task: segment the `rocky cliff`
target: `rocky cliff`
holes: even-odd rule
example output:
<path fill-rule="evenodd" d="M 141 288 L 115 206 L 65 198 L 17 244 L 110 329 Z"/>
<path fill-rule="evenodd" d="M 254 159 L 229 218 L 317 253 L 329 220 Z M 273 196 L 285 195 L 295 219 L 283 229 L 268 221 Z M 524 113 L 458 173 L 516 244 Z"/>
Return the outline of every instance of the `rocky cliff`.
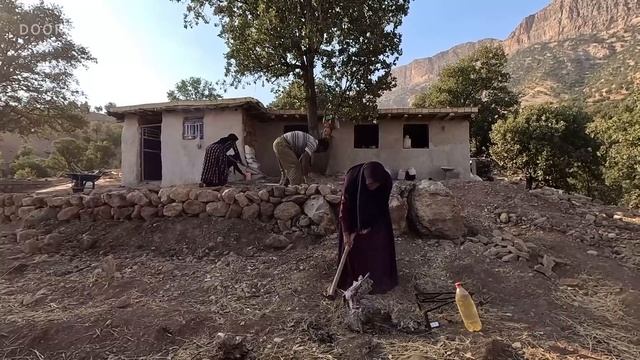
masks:
<path fill-rule="evenodd" d="M 409 107 L 412 98 L 436 79 L 441 69 L 474 51 L 478 46 L 489 43 L 502 44 L 510 57 L 509 67 L 512 73 L 514 86 L 523 93 L 525 102 L 551 101 L 578 95 L 591 100 L 624 96 L 634 84 L 640 83 L 639 55 L 640 51 L 640 0 L 553 0 L 549 5 L 540 11 L 525 18 L 505 40 L 486 39 L 459 45 L 431 57 L 415 60 L 409 64 L 392 69 L 397 79 L 397 87 L 380 98 L 380 107 Z M 615 81 L 608 79 L 613 74 Z"/>

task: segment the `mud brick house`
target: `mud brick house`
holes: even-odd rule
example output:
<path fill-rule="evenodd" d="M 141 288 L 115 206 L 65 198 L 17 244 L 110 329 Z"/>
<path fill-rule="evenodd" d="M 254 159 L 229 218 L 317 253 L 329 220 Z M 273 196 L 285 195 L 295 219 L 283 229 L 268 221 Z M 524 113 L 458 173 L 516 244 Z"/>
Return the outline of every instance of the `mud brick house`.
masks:
<path fill-rule="evenodd" d="M 111 108 L 108 114 L 123 122 L 122 147 L 122 164 L 123 184 L 129 186 L 145 182 L 161 182 L 162 186 L 195 183 L 199 182 L 205 148 L 209 143 L 234 132 L 240 138 L 238 146 L 242 154 L 247 144 L 254 149 L 262 172 L 272 176 L 279 176 L 278 164 L 272 149 L 272 143 L 277 136 L 292 130 L 307 130 L 305 112 L 296 110 L 271 110 L 254 98 L 235 98 L 209 101 L 178 101 L 117 107 Z M 445 176 L 443 168 L 450 168 L 453 177 L 469 178 L 469 123 L 477 112 L 477 108 L 447 108 L 435 109 L 413 108 L 395 108 L 391 109 L 380 109 L 376 122 L 338 121 L 332 134 L 332 144 L 328 157 L 327 174 L 343 172 L 353 165 L 367 160 L 378 160 L 396 175 L 399 169 L 416 168 L 418 179 L 425 178 L 441 179 Z"/>

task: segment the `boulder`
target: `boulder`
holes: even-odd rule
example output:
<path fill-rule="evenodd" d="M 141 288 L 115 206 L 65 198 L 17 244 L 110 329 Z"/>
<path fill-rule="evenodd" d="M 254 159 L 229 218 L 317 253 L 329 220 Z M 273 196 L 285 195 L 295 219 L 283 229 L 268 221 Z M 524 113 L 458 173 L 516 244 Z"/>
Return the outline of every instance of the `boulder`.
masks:
<path fill-rule="evenodd" d="M 318 191 L 319 189 L 320 194 L 324 196 L 329 195 L 332 193 L 331 188 L 329 185 L 323 184 L 318 186 Z"/>
<path fill-rule="evenodd" d="M 141 215 L 140 213 L 142 206 L 140 205 L 135 205 L 133 208 L 133 213 L 132 211 L 131 218 L 134 219 L 141 219 Z"/>
<path fill-rule="evenodd" d="M 289 196 L 293 195 L 298 194 L 298 191 L 299 187 L 294 185 L 295 186 L 289 186 L 285 188 L 285 196 Z"/>
<path fill-rule="evenodd" d="M 312 222 L 311 218 L 305 215 L 303 215 L 299 218 L 298 223 L 298 225 L 302 227 L 306 227 L 310 226 Z"/>
<path fill-rule="evenodd" d="M 4 215 L 6 216 L 10 216 L 14 214 L 15 214 L 16 211 L 15 206 L 5 206 L 3 212 Z"/>
<path fill-rule="evenodd" d="M 249 205 L 249 201 L 245 195 L 244 193 L 237 193 L 234 197 L 240 207 L 245 207 Z"/>
<path fill-rule="evenodd" d="M 269 201 L 270 196 L 268 191 L 265 189 L 263 189 L 258 192 L 258 197 L 259 195 L 260 200 L 265 201 Z"/>
<path fill-rule="evenodd" d="M 288 196 L 281 200 L 284 202 L 293 202 L 299 205 L 303 205 L 307 200 L 309 198 L 305 195 L 290 195 L 292 196 Z"/>
<path fill-rule="evenodd" d="M 109 220 L 112 219 L 112 215 L 111 206 L 107 205 L 103 205 L 94 209 L 94 214 L 97 216 L 95 217 L 101 219 L 105 220 Z"/>
<path fill-rule="evenodd" d="M 237 195 L 239 191 L 234 188 L 230 188 L 223 191 L 221 196 L 224 202 L 228 204 L 232 204 L 235 200 L 235 196 Z"/>
<path fill-rule="evenodd" d="M 34 197 L 27 197 L 23 199 L 22 200 L 21 205 L 24 206 L 35 206 L 34 201 Z"/>
<path fill-rule="evenodd" d="M 227 219 L 239 218 L 242 214 L 242 207 L 239 205 L 234 203 L 230 205 L 229 209 L 226 214 L 225 217 Z"/>
<path fill-rule="evenodd" d="M 241 218 L 247 220 L 252 220 L 257 219 L 260 212 L 260 208 L 259 205 L 254 203 L 243 208 L 242 211 Z"/>
<path fill-rule="evenodd" d="M 48 206 L 51 207 L 62 207 L 69 204 L 69 199 L 66 197 L 51 197 L 46 200 Z"/>
<path fill-rule="evenodd" d="M 389 209 L 394 232 L 394 233 L 399 234 L 404 233 L 407 229 L 407 224 L 408 204 L 407 200 L 396 195 L 391 195 L 389 202 Z"/>
<path fill-rule="evenodd" d="M 219 217 L 224 217 L 228 211 L 229 209 L 229 204 L 225 202 L 219 201 L 221 202 L 212 202 L 207 204 L 206 207 L 206 213 L 212 216 Z"/>
<path fill-rule="evenodd" d="M 280 231 L 284 233 L 289 231 L 290 229 L 291 231 L 292 221 L 290 220 L 277 220 L 277 224 Z"/>
<path fill-rule="evenodd" d="M 142 206 L 146 206 L 150 204 L 151 200 L 140 191 L 136 190 L 128 194 L 126 198 L 130 203 Z"/>
<path fill-rule="evenodd" d="M 273 234 L 263 240 L 263 245 L 268 248 L 277 249 L 283 249 L 290 245 L 292 241 L 283 235 Z"/>
<path fill-rule="evenodd" d="M 174 202 L 174 200 L 170 197 L 171 191 L 172 193 L 173 188 L 162 188 L 158 193 L 158 195 L 162 204 L 168 204 Z"/>
<path fill-rule="evenodd" d="M 53 253 L 59 251 L 60 247 L 65 241 L 65 236 L 59 233 L 54 232 L 47 235 L 44 239 L 41 244 L 41 251 L 45 253 Z"/>
<path fill-rule="evenodd" d="M 177 203 L 173 203 L 165 205 L 163 209 L 163 215 L 169 217 L 174 217 L 178 216 L 182 213 L 183 207 L 183 203 L 179 203 L 175 202 Z"/>
<path fill-rule="evenodd" d="M 36 254 L 40 252 L 41 250 L 41 244 L 37 239 L 33 238 L 28 240 L 23 243 L 23 251 L 27 254 Z"/>
<path fill-rule="evenodd" d="M 337 195 L 326 195 L 325 198 L 329 203 L 334 204 L 339 204 L 341 201 L 341 196 Z"/>
<path fill-rule="evenodd" d="M 197 188 L 196 189 L 192 189 L 189 194 L 189 199 L 192 200 L 197 200 L 199 193 L 204 190 L 203 189 Z"/>
<path fill-rule="evenodd" d="M 83 205 L 83 197 L 80 195 L 71 195 L 73 196 L 69 197 L 69 203 L 73 206 L 82 207 Z"/>
<path fill-rule="evenodd" d="M 27 218 L 30 213 L 36 209 L 36 207 L 34 206 L 23 206 L 18 209 L 18 216 L 22 219 L 23 219 Z"/>
<path fill-rule="evenodd" d="M 259 203 L 261 202 L 261 198 L 259 197 L 258 192 L 254 191 L 249 191 L 245 193 L 246 198 L 253 202 L 254 203 Z"/>
<path fill-rule="evenodd" d="M 283 186 L 274 186 L 272 190 L 273 190 L 273 197 L 277 197 L 281 198 L 285 196 L 285 189 L 287 189 Z"/>
<path fill-rule="evenodd" d="M 304 203 L 304 213 L 315 223 L 321 226 L 326 234 L 335 230 L 336 222 L 333 213 L 329 204 L 322 195 L 313 195 Z"/>
<path fill-rule="evenodd" d="M 197 200 L 204 203 L 219 201 L 220 197 L 220 196 L 219 192 L 212 190 L 211 190 L 206 189 L 199 192 L 196 200 Z"/>
<path fill-rule="evenodd" d="M 12 198 L 13 205 L 17 207 L 22 206 L 22 200 L 29 196 L 25 194 L 14 194 L 13 193 Z"/>
<path fill-rule="evenodd" d="M 191 215 L 197 215 L 201 213 L 205 212 L 206 208 L 205 204 L 199 201 L 195 200 L 187 200 L 183 205 L 184 212 Z"/>
<path fill-rule="evenodd" d="M 40 208 L 35 210 L 30 213 L 23 219 L 25 226 L 34 226 L 42 223 L 48 221 L 52 220 L 57 219 L 57 215 L 60 209 L 56 208 L 44 207 L 46 208 Z"/>
<path fill-rule="evenodd" d="M 318 190 L 318 184 L 310 184 L 306 190 L 305 194 L 309 196 L 314 195 L 315 195 Z"/>
<path fill-rule="evenodd" d="M 501 213 L 499 217 L 499 221 L 504 224 L 508 223 L 510 219 L 508 214 L 503 212 L 504 213 Z"/>
<path fill-rule="evenodd" d="M 274 217 L 279 220 L 289 220 L 301 214 L 302 210 L 298 205 L 292 202 L 285 202 L 277 206 L 274 211 Z"/>
<path fill-rule="evenodd" d="M 112 208 L 112 215 L 115 220 L 124 220 L 130 218 L 133 213 L 134 209 L 133 207 L 129 206 L 130 207 Z"/>
<path fill-rule="evenodd" d="M 46 197 L 42 196 L 35 196 L 31 198 L 32 206 L 40 207 L 44 207 L 47 206 Z M 23 206 L 24 204 L 24 198 L 23 200 Z"/>
<path fill-rule="evenodd" d="M 188 200 L 190 195 L 191 190 L 190 188 L 182 187 L 176 187 L 170 192 L 169 197 L 172 199 L 177 202 L 184 202 Z"/>
<path fill-rule="evenodd" d="M 465 231 L 462 205 L 454 196 L 450 190 L 445 187 L 442 183 L 428 180 L 424 180 L 417 183 L 410 197 L 409 209 L 411 218 L 419 233 L 423 235 L 448 239 L 457 239 L 464 235 Z"/>
<path fill-rule="evenodd" d="M 269 221 L 273 216 L 275 206 L 271 203 L 267 202 L 262 202 L 259 204 L 260 210 L 260 216 L 261 220 L 265 221 Z"/>
<path fill-rule="evenodd" d="M 150 191 L 146 194 L 150 201 L 152 206 L 157 206 L 162 204 L 162 202 L 158 194 Z"/>
<path fill-rule="evenodd" d="M 91 196 L 85 196 L 83 200 L 84 206 L 87 208 L 95 208 L 103 205 L 104 203 L 102 197 L 94 195 L 89 195 Z"/>
<path fill-rule="evenodd" d="M 140 215 L 144 220 L 148 221 L 158 216 L 158 207 L 145 206 L 140 209 Z"/>
<path fill-rule="evenodd" d="M 77 218 L 79 215 L 80 208 L 76 206 L 72 206 L 64 208 L 57 214 L 57 219 L 60 221 L 65 221 Z"/>
<path fill-rule="evenodd" d="M 131 203 L 127 200 L 127 196 L 126 192 L 122 191 L 120 192 L 116 192 L 106 193 L 102 195 L 104 202 L 114 208 L 125 207 L 131 206 Z"/>
<path fill-rule="evenodd" d="M 274 204 L 278 204 L 282 203 L 282 199 L 277 197 L 270 197 L 269 200 L 270 203 Z"/>

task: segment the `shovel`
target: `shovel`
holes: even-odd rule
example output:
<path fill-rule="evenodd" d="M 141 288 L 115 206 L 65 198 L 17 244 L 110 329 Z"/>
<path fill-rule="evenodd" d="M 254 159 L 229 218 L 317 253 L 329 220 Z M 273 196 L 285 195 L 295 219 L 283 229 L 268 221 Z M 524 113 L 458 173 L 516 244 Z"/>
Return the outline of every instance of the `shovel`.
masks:
<path fill-rule="evenodd" d="M 342 273 L 349 252 L 351 248 L 352 247 L 345 247 L 345 248 L 341 257 L 340 262 L 332 283 L 330 287 L 327 290 L 326 296 L 331 299 L 335 299 L 335 293 L 339 279 Z"/>

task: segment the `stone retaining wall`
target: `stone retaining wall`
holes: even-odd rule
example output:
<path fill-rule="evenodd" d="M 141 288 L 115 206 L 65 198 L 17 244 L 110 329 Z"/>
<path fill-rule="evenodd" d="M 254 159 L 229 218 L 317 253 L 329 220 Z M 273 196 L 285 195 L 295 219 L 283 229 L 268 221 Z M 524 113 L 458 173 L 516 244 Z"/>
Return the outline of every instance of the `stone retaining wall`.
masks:
<path fill-rule="evenodd" d="M 341 194 L 337 186 L 312 184 L 288 187 L 278 186 L 259 188 L 239 187 L 205 188 L 174 187 L 158 189 L 126 189 L 104 193 L 78 194 L 62 196 L 40 196 L 25 194 L 0 194 L 0 219 L 5 222 L 22 221 L 26 224 L 35 224 L 46 221 L 151 220 L 155 218 L 188 216 L 229 218 L 238 218 L 249 221 L 260 221 L 273 224 L 275 232 L 284 232 L 295 229 L 320 235 L 326 235 L 336 231 Z M 394 187 L 390 205 L 395 231 L 400 233 L 406 230 L 407 204 L 407 192 Z"/>

